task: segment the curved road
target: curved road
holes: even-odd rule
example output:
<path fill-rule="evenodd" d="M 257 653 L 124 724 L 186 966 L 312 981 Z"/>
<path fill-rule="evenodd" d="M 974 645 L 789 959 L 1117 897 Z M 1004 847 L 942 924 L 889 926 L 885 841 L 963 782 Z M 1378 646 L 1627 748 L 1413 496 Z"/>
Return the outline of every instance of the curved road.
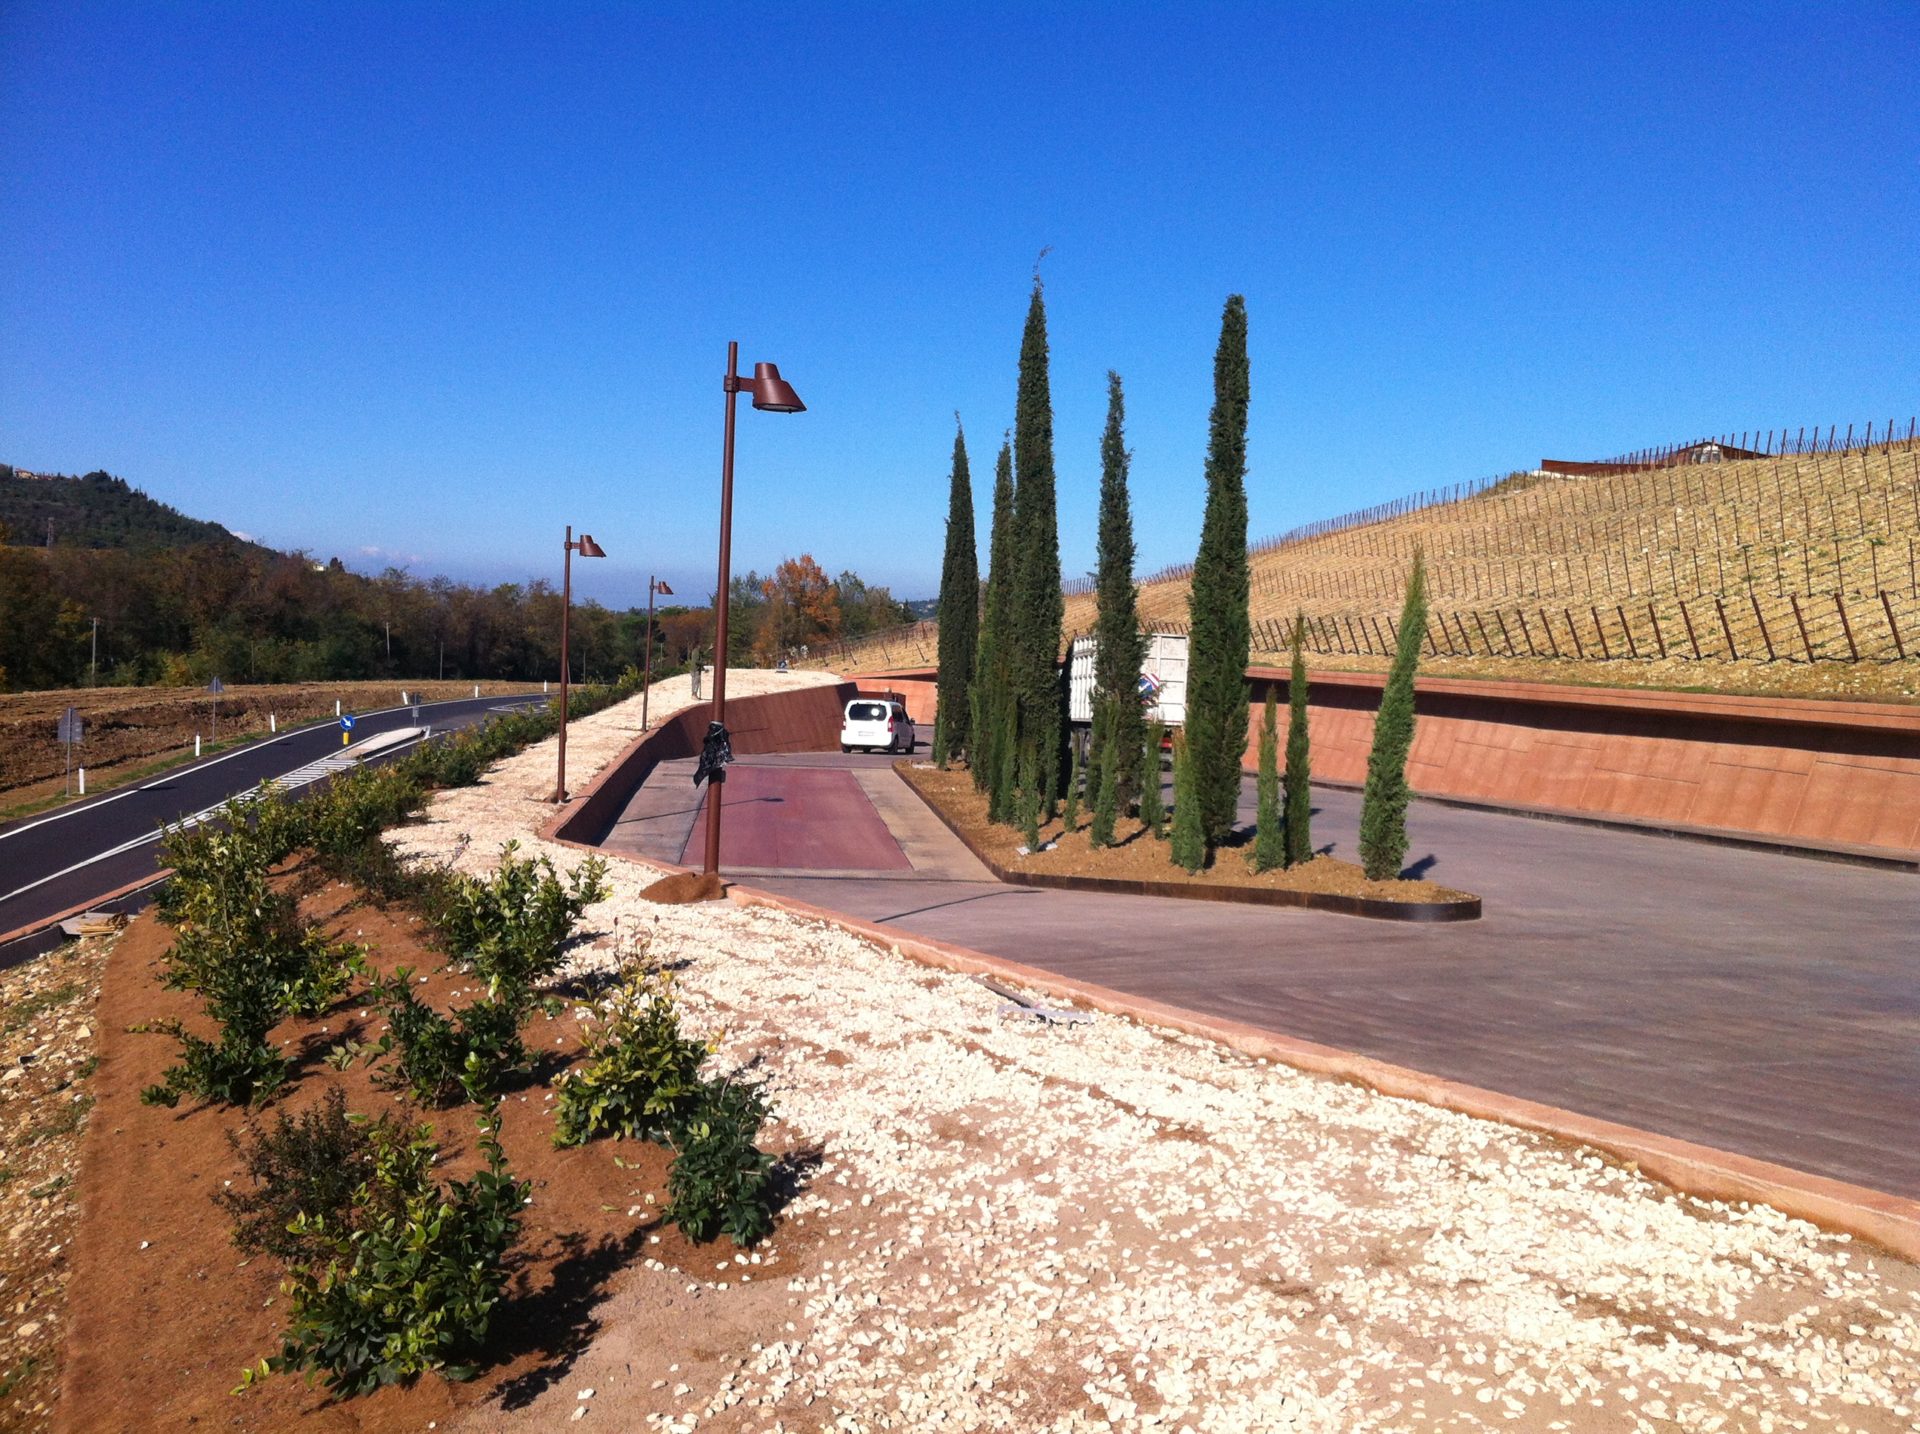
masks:
<path fill-rule="evenodd" d="M 104 793 L 39 816 L 0 826 L 0 933 L 15 932 L 154 874 L 161 827 L 202 811 L 342 751 L 339 725 L 329 721 L 274 736 L 163 774 L 149 782 Z M 536 693 L 432 703 L 355 714 L 354 743 L 428 724 L 438 732 L 482 720 L 492 709 L 548 701 Z M 369 760 L 378 761 L 408 749 L 410 741 L 387 748 Z M 0 966 L 14 953 L 0 947 Z"/>

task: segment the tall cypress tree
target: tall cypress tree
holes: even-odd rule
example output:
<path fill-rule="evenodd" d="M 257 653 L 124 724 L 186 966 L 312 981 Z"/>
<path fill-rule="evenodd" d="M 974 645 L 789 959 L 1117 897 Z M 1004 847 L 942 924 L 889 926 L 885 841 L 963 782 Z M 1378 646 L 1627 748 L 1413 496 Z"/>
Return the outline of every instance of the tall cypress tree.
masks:
<path fill-rule="evenodd" d="M 1199 549 L 1191 582 L 1191 618 L 1186 731 L 1193 769 L 1192 779 L 1204 837 L 1210 848 L 1220 844 L 1233 832 L 1249 713 L 1245 672 L 1250 650 L 1248 518 L 1245 488 L 1247 414 L 1250 394 L 1245 301 L 1234 294 L 1226 300 L 1214 370 L 1214 394 L 1206 472 L 1207 496 Z"/>
<path fill-rule="evenodd" d="M 969 758 L 975 788 L 989 797 L 990 817 L 998 822 L 1007 815 L 996 807 L 1006 761 L 1005 712 L 1010 704 L 1008 613 L 1013 574 L 1015 494 L 1010 443 L 1004 439 L 997 461 L 989 550 L 989 568 L 982 624 L 976 653 L 970 722 L 975 744 Z"/>
<path fill-rule="evenodd" d="M 1292 660 L 1289 682 L 1289 722 L 1286 746 L 1284 785 L 1285 795 L 1285 863 L 1289 867 L 1312 860 L 1310 769 L 1310 744 L 1307 712 L 1308 688 L 1303 653 L 1304 617 L 1302 613 L 1297 615 L 1292 634 Z"/>
<path fill-rule="evenodd" d="M 1176 732 L 1174 739 L 1174 806 L 1170 853 L 1171 862 L 1191 873 L 1199 871 L 1207 863 L 1208 849 L 1203 830 L 1198 795 L 1195 789 L 1195 755 L 1184 732 Z"/>
<path fill-rule="evenodd" d="M 1042 287 L 1036 275 L 1021 347 L 1013 445 L 1015 480 L 1015 580 L 1009 607 L 1018 782 L 1038 802 L 1042 821 L 1050 819 L 1064 779 L 1065 730 L 1061 718 L 1058 666 L 1064 607 L 1059 554 L 1046 321 Z"/>
<path fill-rule="evenodd" d="M 1366 875 L 1373 880 L 1393 879 L 1400 874 L 1408 847 L 1405 816 L 1409 798 L 1405 769 L 1415 727 L 1415 676 L 1427 622 L 1424 558 L 1416 548 L 1398 631 L 1396 651 L 1383 691 L 1374 732 L 1362 802 L 1359 849 Z"/>
<path fill-rule="evenodd" d="M 1255 872 L 1263 872 L 1284 863 L 1285 847 L 1282 826 L 1281 782 L 1278 767 L 1277 694 L 1269 687 L 1258 746 L 1257 809 L 1253 863 Z"/>
<path fill-rule="evenodd" d="M 969 464 L 963 429 L 957 425 L 952 461 L 945 555 L 938 610 L 939 642 L 938 698 L 933 748 L 934 761 L 943 768 L 959 752 L 970 750 L 971 691 L 980 616 L 980 590 Z"/>
<path fill-rule="evenodd" d="M 1097 608 L 1093 704 L 1100 773 L 1111 762 L 1117 811 L 1124 812 L 1140 793 L 1146 722 L 1137 687 L 1146 647 L 1139 623 L 1133 573 L 1136 552 L 1131 524 L 1128 479 L 1131 456 L 1124 443 L 1124 401 L 1121 377 L 1110 370 L 1107 422 L 1101 443 L 1102 472 L 1098 526 L 1096 594 Z"/>

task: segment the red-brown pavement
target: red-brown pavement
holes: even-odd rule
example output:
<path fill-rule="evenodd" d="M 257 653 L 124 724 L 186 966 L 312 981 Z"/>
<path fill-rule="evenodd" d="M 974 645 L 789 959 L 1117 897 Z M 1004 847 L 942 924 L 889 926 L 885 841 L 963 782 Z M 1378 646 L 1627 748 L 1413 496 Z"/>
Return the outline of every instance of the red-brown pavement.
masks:
<path fill-rule="evenodd" d="M 1920 879 L 1909 874 L 1417 802 L 1410 816 L 1412 869 L 1485 897 L 1485 919 L 1456 925 L 1410 926 L 1304 911 L 1009 887 L 916 857 L 914 873 L 872 880 L 853 873 L 752 875 L 752 886 L 1074 977 L 1560 1107 L 1904 1195 L 1920 1190 Z M 1357 829 L 1358 796 L 1316 788 L 1316 844 L 1351 856 Z M 863 764 L 829 754 L 806 759 L 818 765 Z"/>
<path fill-rule="evenodd" d="M 741 869 L 904 871 L 910 867 L 904 852 L 850 771 L 739 762 L 730 767 L 722 786 L 721 861 L 724 868 Z M 706 848 L 708 819 L 704 799 L 682 851 L 681 862 L 698 866 Z"/>

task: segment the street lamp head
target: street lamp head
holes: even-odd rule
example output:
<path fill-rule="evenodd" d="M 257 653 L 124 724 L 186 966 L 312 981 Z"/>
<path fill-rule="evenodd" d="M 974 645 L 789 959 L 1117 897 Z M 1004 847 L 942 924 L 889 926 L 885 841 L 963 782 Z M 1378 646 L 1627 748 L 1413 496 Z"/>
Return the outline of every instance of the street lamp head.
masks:
<path fill-rule="evenodd" d="M 577 544 L 577 550 L 583 558 L 598 558 L 606 556 L 604 550 L 594 541 L 590 535 L 583 533 L 580 537 Z"/>
<path fill-rule="evenodd" d="M 674 591 L 666 581 L 662 580 L 656 580 L 653 584 L 654 590 L 658 593 L 664 595 L 675 595 Z"/>
<path fill-rule="evenodd" d="M 752 386 L 752 405 L 756 410 L 787 413 L 805 412 L 805 405 L 791 386 L 781 378 L 777 365 L 772 363 L 756 363 Z"/>

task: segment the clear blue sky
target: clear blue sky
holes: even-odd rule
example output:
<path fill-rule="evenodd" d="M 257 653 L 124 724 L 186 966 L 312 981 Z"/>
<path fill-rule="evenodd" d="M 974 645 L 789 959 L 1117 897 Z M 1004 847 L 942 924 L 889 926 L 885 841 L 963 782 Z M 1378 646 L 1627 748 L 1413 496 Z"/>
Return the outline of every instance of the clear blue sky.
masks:
<path fill-rule="evenodd" d="M 780 364 L 812 409 L 798 418 L 740 412 L 735 570 L 803 551 L 915 597 L 937 589 L 954 410 L 968 426 L 983 528 L 997 438 L 1012 417 L 1017 349 L 1035 255 L 1046 259 L 1064 570 L 1090 568 L 1105 370 L 1125 376 L 1141 568 L 1191 559 L 1197 536 L 1212 352 L 1225 295 L 1247 294 L 1252 335 L 1251 512 L 1255 536 L 1429 485 L 1731 428 L 1904 418 L 1920 406 L 1920 128 L 1913 92 L 1920 13 L 1912 4 L 1817 6 L 852 7 L 448 4 L 8 4 L 0 7 L 0 460 L 43 471 L 111 470 L 167 502 L 282 546 L 486 582 L 558 576 L 562 525 L 590 529 L 612 556 L 579 571 L 583 595 L 642 603 L 649 569 L 702 598 L 712 588 L 725 342 Z"/>

